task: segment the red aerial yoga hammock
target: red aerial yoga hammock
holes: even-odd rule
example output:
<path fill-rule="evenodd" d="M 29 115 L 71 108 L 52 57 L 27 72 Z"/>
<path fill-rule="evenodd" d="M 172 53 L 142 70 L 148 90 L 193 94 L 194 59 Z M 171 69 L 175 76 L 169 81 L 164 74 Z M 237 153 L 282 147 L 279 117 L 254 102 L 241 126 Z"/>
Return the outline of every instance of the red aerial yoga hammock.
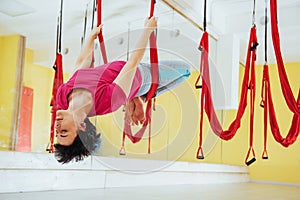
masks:
<path fill-rule="evenodd" d="M 61 51 L 62 21 L 63 0 L 61 0 L 60 14 L 58 18 L 57 27 L 57 31 L 56 52 L 56 57 L 53 68 L 55 71 L 52 92 L 52 97 L 51 101 L 50 106 L 52 106 L 51 112 L 52 114 L 51 119 L 50 138 L 50 142 L 46 150 L 50 153 L 54 153 L 54 140 L 55 132 L 54 127 L 56 116 L 57 107 L 56 98 L 57 91 L 59 87 L 63 84 L 63 77 L 62 56 Z"/>
<path fill-rule="evenodd" d="M 124 121 L 124 127 L 122 141 L 122 145 L 120 151 L 120 155 L 126 155 L 125 147 L 124 144 L 125 140 L 125 136 L 126 136 L 134 143 L 135 143 L 139 142 L 142 138 L 148 125 L 149 125 L 148 147 L 148 153 L 150 153 L 151 128 L 151 124 L 152 104 L 152 98 L 155 96 L 156 90 L 158 86 L 159 77 L 158 64 L 158 56 L 156 42 L 156 37 L 154 32 L 153 31 L 149 38 L 150 48 L 150 61 L 151 67 L 152 83 L 150 89 L 147 94 L 146 99 L 147 104 L 146 108 L 145 117 L 146 118 L 143 124 L 141 129 L 134 135 L 132 133 L 131 127 L 129 123 L 125 120 Z M 154 15 L 155 0 L 151 0 L 150 13 L 149 19 L 150 18 Z"/>
<path fill-rule="evenodd" d="M 285 138 L 281 134 L 278 125 L 275 111 L 272 98 L 271 91 L 270 81 L 267 62 L 267 20 L 265 20 L 265 63 L 263 71 L 262 88 L 261 96 L 262 96 L 261 106 L 264 108 L 264 150 L 262 155 L 263 159 L 267 159 L 268 155 L 266 146 L 267 140 L 267 127 L 268 113 L 269 115 L 269 120 L 272 134 L 276 141 L 282 145 L 282 146 L 287 147 L 295 142 L 300 133 L 300 116 L 297 112 L 293 112 L 294 105 L 292 101 L 286 101 L 293 113 L 294 113 L 290 128 Z M 279 37 L 277 23 L 277 15 L 276 11 L 277 7 L 276 2 L 271 0 L 271 17 L 272 29 L 273 43 L 275 50 L 277 60 L 278 64 L 278 69 L 280 77 L 281 84 L 283 88 L 289 88 L 288 80 L 287 80 L 280 51 L 279 42 Z M 299 89 L 297 104 L 300 105 L 300 91 Z M 267 5 L 265 11 L 265 15 L 267 18 Z M 285 89 L 283 89 L 283 95 L 284 94 Z M 287 98 L 290 100 L 293 98 Z M 285 94 L 290 95 L 292 94 Z"/>
<path fill-rule="evenodd" d="M 215 134 L 224 140 L 229 140 L 233 138 L 237 131 L 240 127 L 241 122 L 245 109 L 247 105 L 247 98 L 248 90 L 250 90 L 250 146 L 246 156 L 245 164 L 250 165 L 255 161 L 255 153 L 253 147 L 253 132 L 254 112 L 255 90 L 255 70 L 256 48 L 258 44 L 256 34 L 256 28 L 254 22 L 250 32 L 250 39 L 249 39 L 247 55 L 243 80 L 241 90 L 240 100 L 235 120 L 229 126 L 228 130 L 223 130 L 221 125 L 216 115 L 212 99 L 209 69 L 208 53 L 209 51 L 208 34 L 206 31 L 206 2 L 205 0 L 204 9 L 204 32 L 201 39 L 199 47 L 201 53 L 200 74 L 196 81 L 195 86 L 197 88 L 202 88 L 200 100 L 201 107 L 200 108 L 200 122 L 199 145 L 196 157 L 199 159 L 204 159 L 204 154 L 202 149 L 203 123 L 203 111 L 205 110 L 212 129 Z M 200 78 L 202 79 L 202 86 L 198 85 Z M 254 157 L 248 161 L 251 152 Z M 253 17 L 255 13 L 255 7 L 253 10 Z"/>
<path fill-rule="evenodd" d="M 300 133 L 300 115 L 294 113 L 290 128 L 285 138 L 281 135 L 277 121 L 276 115 L 273 103 L 271 92 L 269 74 L 268 69 L 268 65 L 264 65 L 263 78 L 262 95 L 263 93 L 262 101 L 262 105 L 264 108 L 264 133 L 265 137 L 264 148 L 264 152 L 266 152 L 266 138 L 267 126 L 267 122 L 268 112 L 269 114 L 269 120 L 272 134 L 276 141 L 282 145 L 282 146 L 287 147 L 294 143 L 297 139 Z M 300 96 L 298 96 L 297 103 L 300 103 Z"/>
<path fill-rule="evenodd" d="M 292 92 L 284 67 L 284 65 L 281 53 L 280 44 L 280 38 L 278 29 L 277 10 L 277 0 L 270 0 L 270 4 L 271 24 L 271 28 L 273 44 L 276 57 L 279 75 L 282 91 L 287 104 L 290 110 L 294 113 L 300 115 L 300 106 L 299 102 L 297 102 Z M 299 99 L 300 94 L 300 90 L 299 88 L 298 97 Z"/>

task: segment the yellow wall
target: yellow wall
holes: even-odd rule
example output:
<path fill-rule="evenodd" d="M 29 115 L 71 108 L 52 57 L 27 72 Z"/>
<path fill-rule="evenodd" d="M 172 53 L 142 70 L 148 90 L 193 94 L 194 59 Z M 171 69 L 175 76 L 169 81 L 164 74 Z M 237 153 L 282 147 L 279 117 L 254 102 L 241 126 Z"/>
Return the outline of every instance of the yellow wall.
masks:
<path fill-rule="evenodd" d="M 32 122 L 32 135 L 31 140 L 32 147 L 32 152 L 44 152 L 49 141 L 51 116 L 50 111 L 50 103 L 54 71 L 51 67 L 40 66 L 33 63 L 34 52 L 30 49 L 26 49 L 25 54 L 24 70 L 23 85 L 32 88 L 34 92 Z M 0 150 L 9 150 L 11 125 L 12 107 L 14 100 L 15 91 L 16 63 L 19 36 L 14 36 L 0 37 L 0 52 L 1 50 L 0 59 L 0 103 L 1 107 L 0 112 Z M 64 74 L 65 81 L 69 75 Z"/>
<path fill-rule="evenodd" d="M 269 160 L 264 160 L 260 159 L 255 164 L 249 168 L 250 170 L 251 179 L 258 180 L 267 180 L 300 183 L 300 138 L 292 145 L 290 147 L 286 148 L 277 143 L 271 134 L 270 127 L 268 127 L 268 146 Z M 270 65 L 269 69 L 272 93 L 277 119 L 281 132 L 284 137 L 287 135 L 292 119 L 292 113 L 287 107 L 281 91 L 280 83 L 276 65 Z M 255 146 L 259 158 L 260 158 L 263 148 L 263 118 L 262 120 L 263 113 L 263 109 L 256 107 L 255 134 Z M 298 91 L 300 87 L 299 77 L 300 73 L 300 63 L 289 63 L 285 65 L 287 73 L 293 93 L 297 100 Z M 262 87 L 261 86 L 262 67 L 258 68 L 257 76 L 259 81 L 258 88 Z M 257 96 L 258 104 L 260 100 L 258 92 Z"/>
<path fill-rule="evenodd" d="M 12 119 L 12 115 L 13 103 L 15 100 L 15 95 L 16 73 L 16 66 L 18 51 L 19 35 L 14 35 L 12 36 L 0 37 L 0 96 L 0 150 L 8 150 L 10 145 L 10 139 Z"/>
<path fill-rule="evenodd" d="M 34 93 L 33 105 L 32 116 L 32 152 L 45 152 L 46 145 L 49 141 L 49 136 L 50 124 L 51 119 L 50 108 L 51 89 L 54 75 L 53 71 L 49 68 L 44 67 L 33 64 L 33 58 L 34 54 L 32 50 L 26 48 L 25 59 L 25 63 L 23 85 L 32 88 Z"/>
<path fill-rule="evenodd" d="M 32 152 L 45 152 L 45 150 L 49 141 L 50 134 L 51 112 L 50 101 L 52 94 L 52 87 L 54 75 L 54 71 L 50 65 L 50 67 L 40 66 L 33 63 L 34 54 L 33 50 L 26 49 L 23 85 L 31 88 L 34 90 L 34 94 L 32 120 Z M 64 80 L 67 80 L 68 75 L 64 74 Z"/>

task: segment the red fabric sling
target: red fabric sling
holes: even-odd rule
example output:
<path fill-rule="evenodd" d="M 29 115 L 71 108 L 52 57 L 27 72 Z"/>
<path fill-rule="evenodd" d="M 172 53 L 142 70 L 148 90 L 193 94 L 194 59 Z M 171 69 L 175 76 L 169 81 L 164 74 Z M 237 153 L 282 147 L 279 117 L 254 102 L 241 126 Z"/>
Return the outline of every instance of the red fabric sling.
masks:
<path fill-rule="evenodd" d="M 146 102 L 150 100 L 154 97 L 159 83 L 158 64 L 158 57 L 156 41 L 156 36 L 154 32 L 152 32 L 149 39 L 150 51 L 150 59 L 151 69 L 152 81 L 151 86 L 149 90 L 145 102 L 146 100 Z M 150 18 L 153 16 L 154 10 L 155 0 L 151 0 Z"/>
<path fill-rule="evenodd" d="M 103 61 L 105 64 L 109 62 L 108 61 L 106 51 L 105 45 L 102 32 L 102 30 L 101 28 L 99 35 L 98 33 L 98 38 L 99 42 L 102 55 Z M 97 5 L 97 26 L 99 26 L 102 22 L 102 0 L 98 0 Z M 93 58 L 94 60 L 94 55 Z"/>
<path fill-rule="evenodd" d="M 152 32 L 149 39 L 150 51 L 150 59 L 151 69 L 152 83 L 145 100 L 147 103 L 145 115 L 145 120 L 143 124 L 141 129 L 135 134 L 133 136 L 132 132 L 131 127 L 128 121 L 124 120 L 124 127 L 123 131 L 122 144 L 120 152 L 119 151 L 120 155 L 125 155 L 126 153 L 124 145 L 125 140 L 125 136 L 126 136 L 134 143 L 135 143 L 139 142 L 142 138 L 144 134 L 147 127 L 149 126 L 148 145 L 148 153 L 152 152 L 151 151 L 150 149 L 151 133 L 151 126 L 152 104 L 152 98 L 156 96 L 155 95 L 158 85 L 159 81 L 158 58 L 158 56 L 156 42 L 156 37 L 154 32 Z M 150 13 L 149 18 L 153 17 L 155 5 L 155 0 L 151 0 Z"/>
<path fill-rule="evenodd" d="M 267 144 L 267 129 L 268 111 L 268 91 L 269 83 L 267 75 L 268 73 L 268 66 L 266 63 L 263 68 L 262 86 L 261 95 L 262 100 L 261 101 L 260 106 L 263 107 L 264 111 L 264 149 L 262 154 L 262 158 L 264 159 L 268 159 Z"/>
<path fill-rule="evenodd" d="M 294 143 L 297 139 L 300 133 L 300 116 L 295 113 L 294 113 L 290 128 L 285 138 L 281 135 L 277 121 L 277 120 L 273 103 L 270 85 L 270 81 L 269 76 L 268 67 L 266 64 L 264 67 L 264 72 L 263 77 L 265 84 L 264 88 L 265 97 L 263 100 L 264 109 L 266 110 L 264 113 L 265 122 L 264 125 L 265 132 L 266 132 L 267 126 L 266 117 L 267 119 L 267 115 L 269 112 L 269 119 L 271 130 L 272 133 L 275 140 L 282 145 L 282 146 L 287 147 Z M 297 103 L 300 103 L 300 95 L 298 95 Z"/>
<path fill-rule="evenodd" d="M 264 108 L 264 149 L 262 155 L 262 159 L 268 159 L 267 144 L 267 122 L 268 118 L 267 115 L 268 109 L 267 96 L 267 87 L 269 87 L 268 84 L 266 74 L 266 70 L 268 70 L 268 66 L 267 63 L 268 63 L 267 59 L 268 55 L 267 51 L 268 37 L 267 38 L 268 32 L 267 28 L 268 20 L 267 16 L 268 12 L 267 7 L 267 2 L 265 2 L 265 24 L 264 22 L 265 28 L 264 34 L 265 36 L 264 40 L 265 46 L 264 51 L 265 63 L 263 69 L 262 84 L 261 95 L 261 99 L 260 106 Z"/>
<path fill-rule="evenodd" d="M 244 113 L 245 109 L 247 105 L 247 100 L 248 88 L 251 94 L 250 101 L 251 106 L 250 111 L 250 147 L 247 154 L 246 159 L 246 163 L 250 164 L 247 160 L 251 151 L 254 157 L 252 160 L 253 162 L 255 155 L 253 148 L 253 123 L 254 111 L 255 89 L 255 68 L 256 48 L 258 44 L 256 34 L 256 29 L 254 25 L 251 29 L 245 68 L 244 76 L 242 84 L 242 89 L 238 109 L 235 120 L 229 126 L 228 130 L 223 130 L 215 112 L 215 111 L 212 99 L 211 90 L 209 70 L 208 55 L 208 36 L 207 32 L 204 32 L 200 44 L 201 53 L 200 74 L 196 81 L 195 85 L 197 85 L 201 76 L 202 80 L 201 107 L 200 116 L 200 138 L 199 147 L 197 151 L 197 158 L 203 159 L 204 157 L 202 147 L 202 140 L 203 108 L 206 113 L 210 123 L 212 129 L 215 134 L 224 140 L 229 140 L 233 138 L 240 126 L 241 119 Z M 251 69 L 251 76 L 250 73 L 250 67 Z M 248 80 L 250 75 L 250 81 Z"/>
<path fill-rule="evenodd" d="M 60 15 L 58 19 L 57 25 L 56 54 L 56 58 L 54 63 L 53 68 L 55 71 L 53 84 L 52 91 L 52 96 L 50 106 L 52 106 L 51 113 L 52 113 L 51 118 L 50 137 L 50 141 L 48 146 L 46 150 L 50 153 L 54 153 L 54 142 L 55 132 L 54 128 L 56 116 L 57 107 L 56 98 L 57 91 L 59 87 L 63 84 L 63 66 L 62 61 L 61 46 L 62 26 L 62 16 L 63 4 L 63 0 L 61 0 Z"/>
<path fill-rule="evenodd" d="M 268 159 L 267 146 L 267 127 L 268 113 L 269 115 L 269 120 L 272 134 L 275 140 L 283 146 L 287 147 L 295 142 L 300 133 L 300 116 L 298 112 L 300 103 L 300 90 L 299 88 L 297 102 L 294 101 L 293 95 L 288 81 L 283 62 L 281 54 L 280 45 L 280 41 L 278 29 L 277 12 L 277 1 L 270 0 L 270 6 L 272 34 L 273 44 L 277 61 L 277 65 L 282 91 L 289 109 L 294 113 L 291 125 L 288 133 L 285 138 L 284 138 L 280 132 L 274 107 L 272 98 L 268 66 L 266 63 L 264 66 L 262 88 L 262 98 L 261 105 L 264 109 L 264 150 L 262 155 L 263 159 Z M 265 30 L 265 61 L 267 62 L 267 42 L 267 30 Z M 266 14 L 267 12 L 267 6 L 266 8 Z M 265 29 L 267 28 L 265 23 Z"/>
<path fill-rule="evenodd" d="M 300 106 L 299 102 L 297 102 L 292 92 L 287 76 L 284 66 L 284 65 L 281 52 L 280 43 L 280 38 L 278 29 L 277 10 L 277 0 L 270 0 L 270 6 L 271 24 L 271 28 L 273 45 L 277 62 L 278 71 L 282 90 L 285 100 L 290 110 L 294 113 L 299 115 L 300 113 Z"/>
<path fill-rule="evenodd" d="M 63 84 L 63 76 L 62 59 L 62 55 L 59 53 L 56 54 L 56 59 L 53 67 L 55 71 L 53 86 L 52 92 L 51 107 L 52 105 L 51 114 L 52 112 L 51 121 L 51 125 L 50 140 L 50 144 L 48 148 L 47 147 L 47 151 L 49 151 L 49 153 L 53 153 L 54 151 L 54 143 L 55 131 L 54 127 L 55 123 L 57 107 L 56 98 L 57 91 L 59 87 Z"/>

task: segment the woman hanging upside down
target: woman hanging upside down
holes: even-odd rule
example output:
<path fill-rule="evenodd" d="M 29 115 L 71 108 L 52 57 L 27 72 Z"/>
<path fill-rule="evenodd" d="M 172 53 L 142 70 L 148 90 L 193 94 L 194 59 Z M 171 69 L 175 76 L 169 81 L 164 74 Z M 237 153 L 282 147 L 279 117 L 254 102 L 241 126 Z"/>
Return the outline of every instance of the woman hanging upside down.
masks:
<path fill-rule="evenodd" d="M 59 88 L 56 99 L 59 109 L 56 114 L 56 120 L 55 125 L 57 140 L 57 144 L 54 145 L 55 149 L 55 156 L 58 162 L 67 163 L 74 159 L 79 161 L 95 152 L 100 147 L 100 135 L 97 134 L 95 126 L 89 121 L 88 117 L 110 113 L 115 111 L 126 103 L 125 110 L 125 116 L 128 122 L 137 125 L 144 122 L 145 116 L 143 109 L 143 102 L 151 85 L 151 79 L 150 64 L 140 63 L 145 51 L 150 35 L 155 29 L 157 25 L 155 17 L 151 17 L 150 19 L 146 19 L 143 32 L 136 44 L 135 49 L 127 62 L 121 61 L 116 61 L 93 68 L 89 68 L 91 61 L 91 57 L 94 46 L 94 42 L 102 27 L 102 25 L 95 27 L 87 41 L 84 48 L 76 62 L 77 71 L 71 77 L 68 81 Z M 190 74 L 189 67 L 186 63 L 179 61 L 161 61 L 159 64 L 159 85 L 155 95 L 157 96 L 171 89 L 188 78 Z"/>

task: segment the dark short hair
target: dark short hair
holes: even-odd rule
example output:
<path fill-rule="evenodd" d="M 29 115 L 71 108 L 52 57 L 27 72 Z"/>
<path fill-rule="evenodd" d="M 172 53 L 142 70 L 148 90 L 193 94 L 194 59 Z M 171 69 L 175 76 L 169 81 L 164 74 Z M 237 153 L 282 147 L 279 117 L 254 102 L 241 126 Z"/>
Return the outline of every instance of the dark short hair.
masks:
<path fill-rule="evenodd" d="M 92 124 L 88 118 L 87 117 L 84 121 L 86 124 L 86 131 L 78 130 L 77 133 L 78 133 L 72 144 L 68 146 L 66 146 L 59 144 L 54 144 L 55 150 L 55 157 L 57 161 L 63 164 L 67 163 L 75 159 L 76 162 L 81 161 L 86 157 L 87 157 L 92 154 L 97 150 L 99 149 L 101 143 L 100 134 L 97 134 L 96 129 L 96 127 Z"/>

